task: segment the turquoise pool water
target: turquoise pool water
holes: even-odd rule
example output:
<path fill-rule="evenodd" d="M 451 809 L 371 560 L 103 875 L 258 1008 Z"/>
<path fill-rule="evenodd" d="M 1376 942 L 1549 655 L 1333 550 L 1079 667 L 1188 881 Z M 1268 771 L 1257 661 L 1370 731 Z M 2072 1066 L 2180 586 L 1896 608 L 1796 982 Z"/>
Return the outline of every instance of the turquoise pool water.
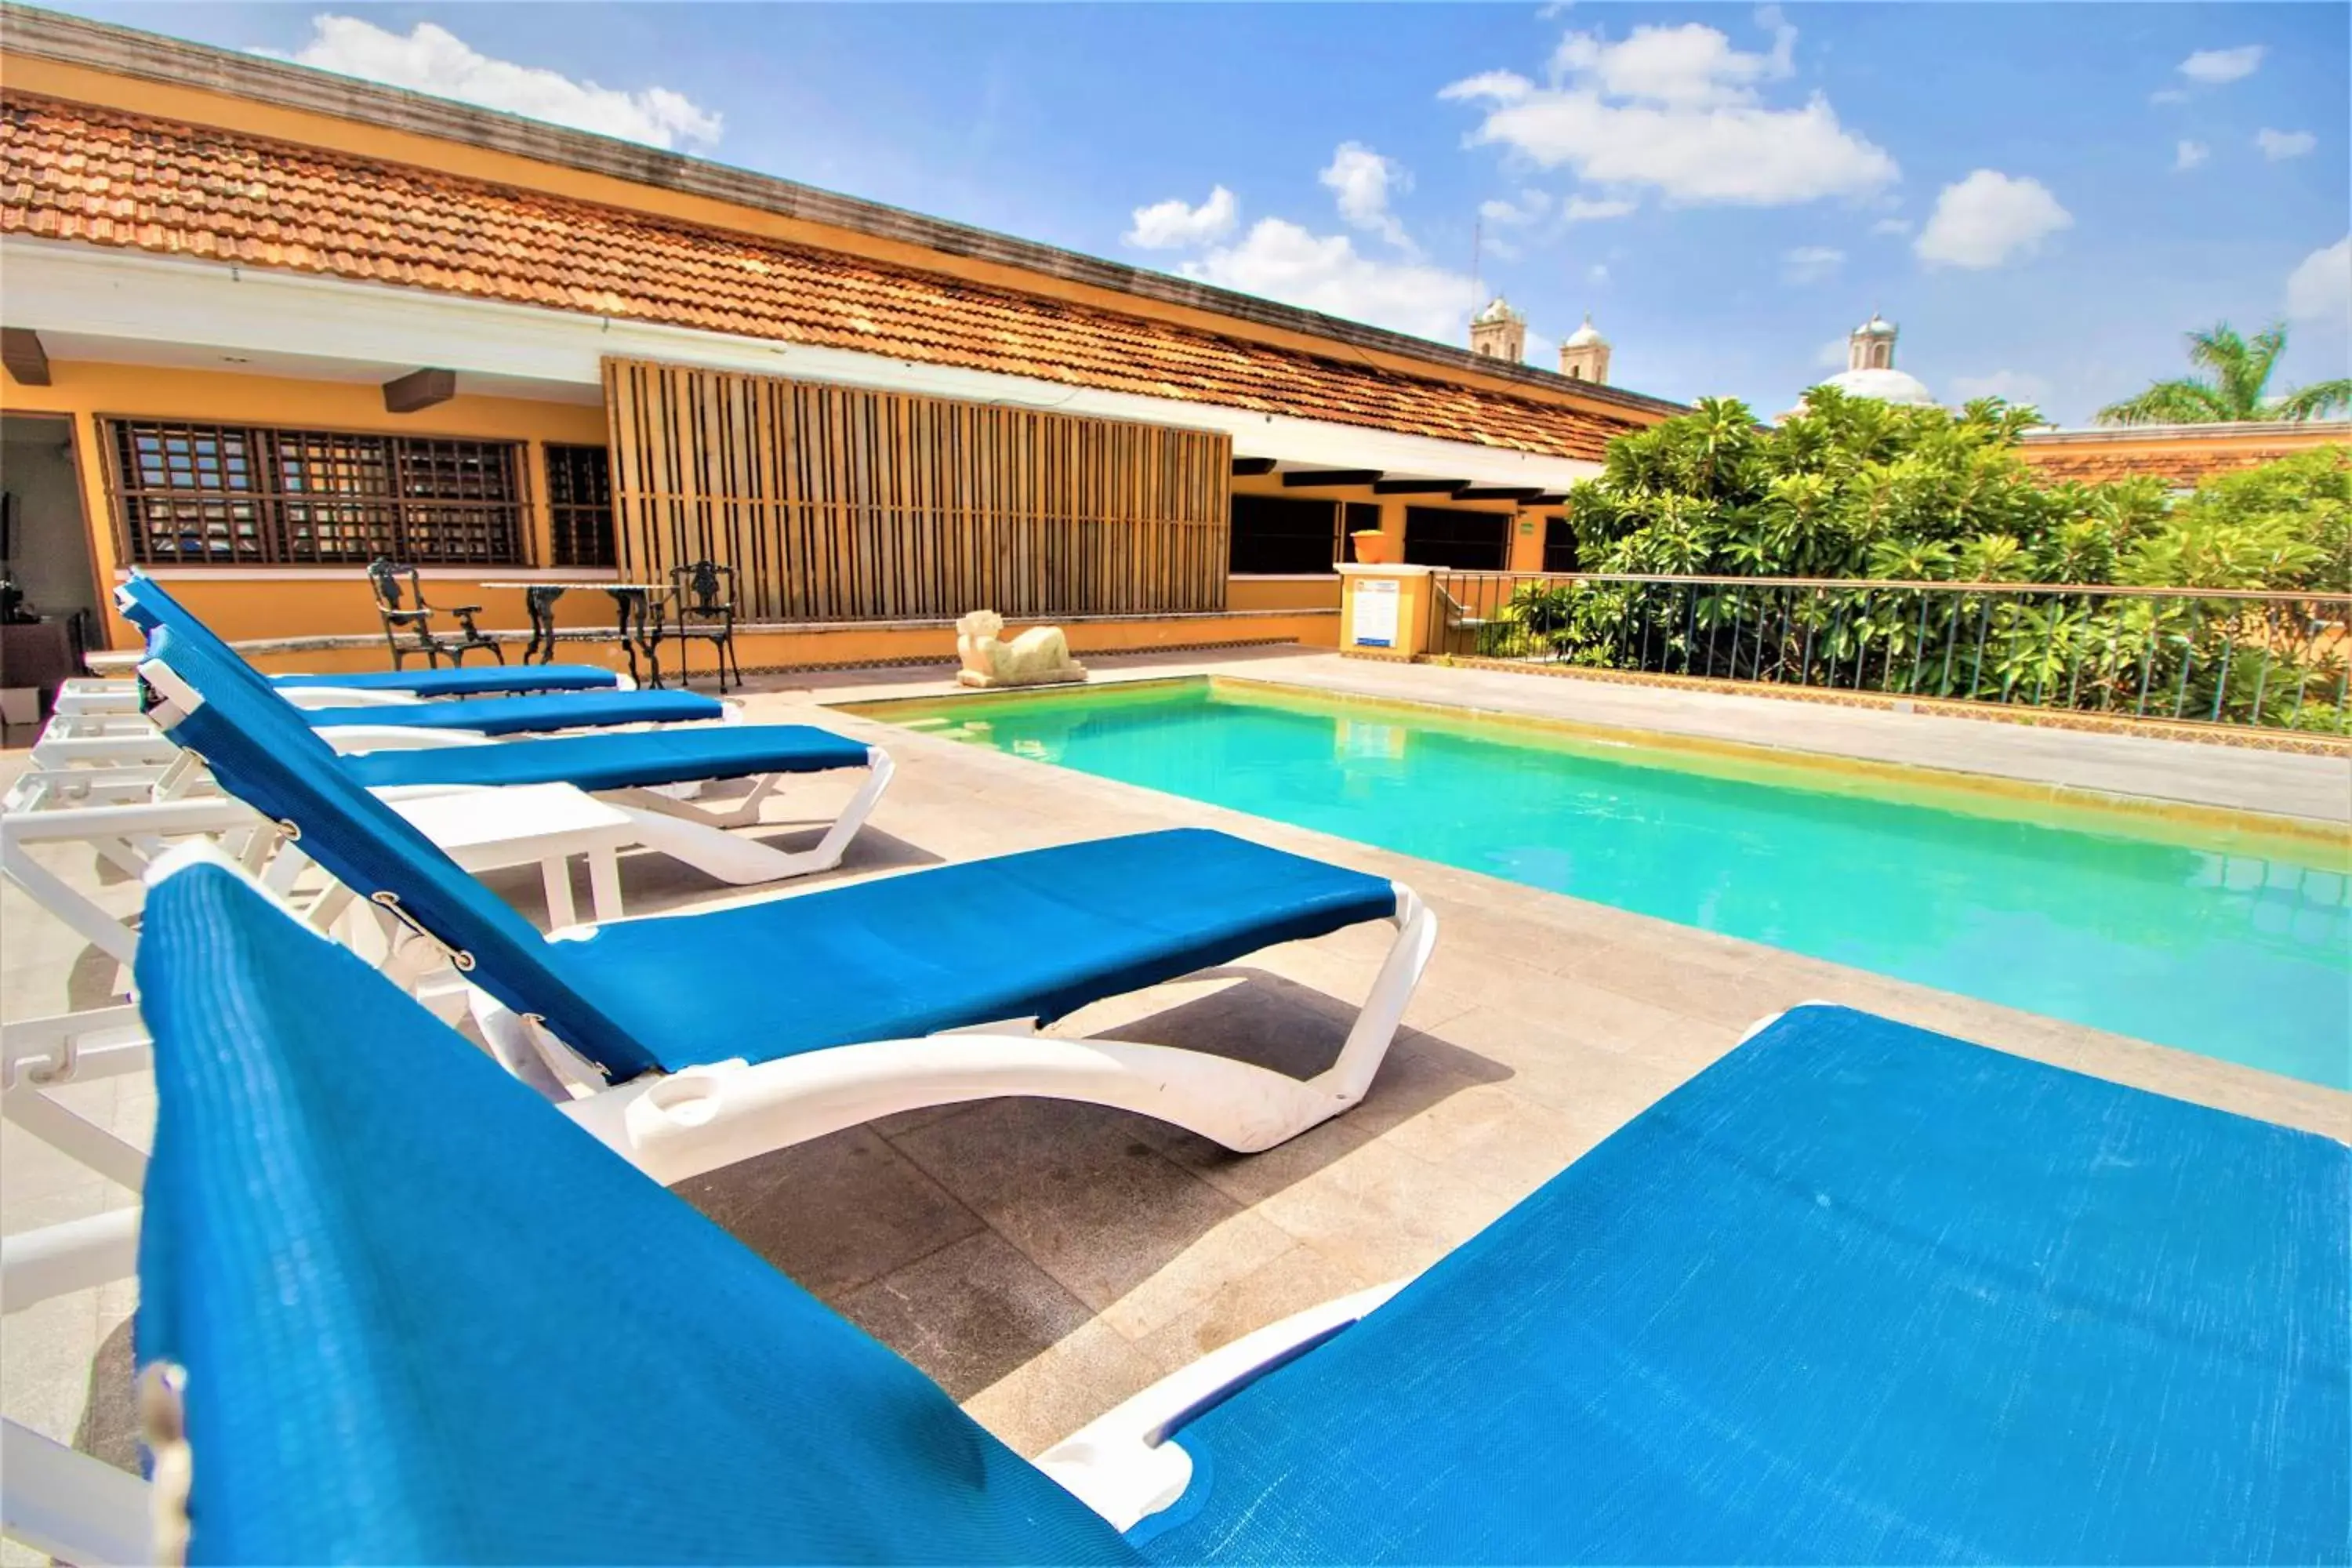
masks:
<path fill-rule="evenodd" d="M 1623 744 L 1549 730 L 1308 695 L 1260 684 L 1187 681 L 1059 695 L 867 706 L 865 713 L 1476 871 L 2339 1088 L 2352 1087 L 2352 900 L 2344 849 L 2315 838 L 2237 832 L 2075 805 L 2042 805 L 1756 758 Z"/>

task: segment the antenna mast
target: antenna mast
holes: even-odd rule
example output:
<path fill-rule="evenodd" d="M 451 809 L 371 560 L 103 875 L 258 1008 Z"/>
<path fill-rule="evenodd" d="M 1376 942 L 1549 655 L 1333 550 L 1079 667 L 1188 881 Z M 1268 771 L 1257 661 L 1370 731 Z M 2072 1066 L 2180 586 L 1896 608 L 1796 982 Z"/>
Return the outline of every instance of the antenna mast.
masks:
<path fill-rule="evenodd" d="M 1471 275 L 1473 286 L 1472 312 L 1474 317 L 1482 307 L 1484 299 L 1481 274 L 1483 245 L 1483 213 L 1474 219 L 1474 239 Z"/>

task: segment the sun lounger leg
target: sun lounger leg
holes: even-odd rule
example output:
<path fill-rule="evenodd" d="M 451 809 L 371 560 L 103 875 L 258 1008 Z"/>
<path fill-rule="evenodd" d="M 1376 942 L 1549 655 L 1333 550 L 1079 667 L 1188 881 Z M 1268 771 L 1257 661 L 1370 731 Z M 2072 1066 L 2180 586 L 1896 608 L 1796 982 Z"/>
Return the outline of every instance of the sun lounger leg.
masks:
<path fill-rule="evenodd" d="M 1397 936 L 1360 1018 L 1333 1066 L 1308 1081 L 1221 1055 L 1120 1040 L 964 1032 L 836 1047 L 760 1063 L 724 1061 L 669 1075 L 651 1074 L 572 1100 L 562 1087 L 551 1094 L 581 1125 L 665 1184 L 903 1110 L 1011 1095 L 1066 1099 L 1131 1110 L 1190 1130 L 1241 1153 L 1269 1149 L 1349 1108 L 1366 1092 L 1434 944 L 1435 917 L 1408 889 L 1398 887 Z M 475 1017 L 502 1062 L 540 1057 L 530 1081 L 587 1087 L 595 1083 L 593 1069 L 533 1026 L 477 992 Z"/>
<path fill-rule="evenodd" d="M 125 1563 L 154 1561 L 151 1535 L 149 1489 L 145 1482 L 93 1457 L 70 1449 L 12 1421 L 0 1422 L 0 1533 L 61 1561 L 83 1563 Z"/>
<path fill-rule="evenodd" d="M 709 815 L 667 800 L 657 805 L 636 804 L 645 798 L 639 792 L 629 792 L 630 804 L 603 797 L 634 819 L 644 845 L 732 885 L 751 885 L 810 874 L 836 867 L 887 787 L 895 769 L 887 752 L 877 748 L 869 752 L 867 779 L 815 847 L 787 853 L 753 839 L 721 831 Z"/>
<path fill-rule="evenodd" d="M 22 1311 L 44 1300 L 131 1277 L 135 1272 L 141 1208 L 132 1205 L 0 1238 L 0 1312 Z"/>

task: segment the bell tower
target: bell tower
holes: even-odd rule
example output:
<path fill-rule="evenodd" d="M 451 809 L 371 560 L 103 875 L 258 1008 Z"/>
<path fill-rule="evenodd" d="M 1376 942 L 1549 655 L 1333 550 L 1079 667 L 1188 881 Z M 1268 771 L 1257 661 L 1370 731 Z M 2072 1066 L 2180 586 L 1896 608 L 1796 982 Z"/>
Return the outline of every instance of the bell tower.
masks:
<path fill-rule="evenodd" d="M 1475 354 L 1499 359 L 1517 364 L 1524 362 L 1526 336 L 1526 319 L 1511 308 L 1502 296 L 1497 296 L 1473 318 L 1470 326 L 1470 348 Z"/>
<path fill-rule="evenodd" d="M 1608 382 L 1612 349 L 1610 343 L 1595 328 L 1588 312 L 1580 328 L 1561 343 L 1559 353 L 1559 371 L 1564 377 L 1603 384 Z"/>
<path fill-rule="evenodd" d="M 1898 329 L 1895 324 L 1887 322 L 1874 310 L 1869 321 L 1850 333 L 1848 370 L 1891 370 Z"/>

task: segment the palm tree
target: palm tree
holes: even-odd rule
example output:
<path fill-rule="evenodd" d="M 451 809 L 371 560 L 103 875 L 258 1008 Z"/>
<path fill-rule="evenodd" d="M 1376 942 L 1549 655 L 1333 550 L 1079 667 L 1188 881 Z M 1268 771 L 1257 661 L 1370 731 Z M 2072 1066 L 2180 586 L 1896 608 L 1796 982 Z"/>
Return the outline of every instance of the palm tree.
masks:
<path fill-rule="evenodd" d="M 2287 342 L 2284 325 L 2274 325 L 2248 342 L 2225 322 L 2210 331 L 2189 333 L 2189 354 L 2194 364 L 2211 373 L 2210 379 L 2180 378 L 2158 382 L 2138 395 L 2100 409 L 2095 418 L 2101 425 L 2194 424 L 2312 419 L 2352 405 L 2352 378 L 2338 378 L 2311 384 L 2273 400 L 2265 395 L 2271 374 Z"/>

